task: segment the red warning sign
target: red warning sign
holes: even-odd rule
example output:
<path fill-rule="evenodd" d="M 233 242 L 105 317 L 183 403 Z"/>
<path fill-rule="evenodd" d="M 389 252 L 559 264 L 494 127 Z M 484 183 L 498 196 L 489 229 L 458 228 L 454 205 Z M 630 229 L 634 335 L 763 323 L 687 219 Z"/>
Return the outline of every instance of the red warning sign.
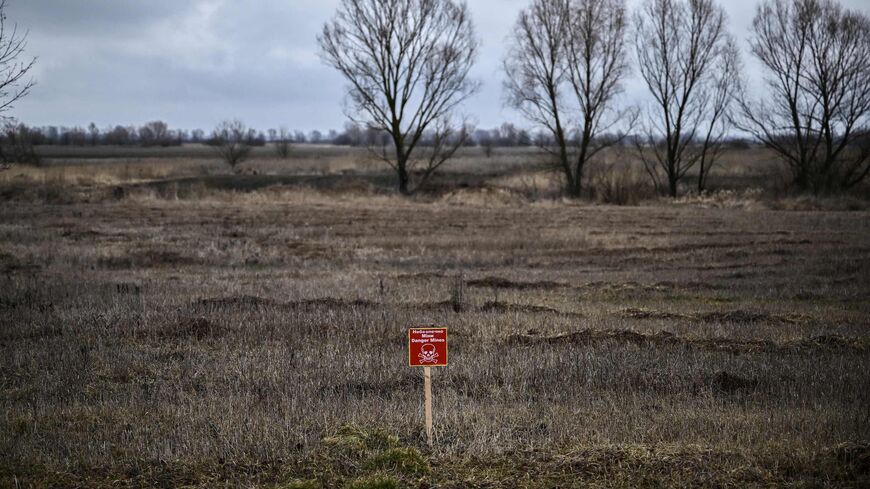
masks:
<path fill-rule="evenodd" d="M 448 365 L 448 355 L 447 328 L 414 328 L 408 330 L 408 337 L 409 365 L 412 367 L 443 367 Z"/>

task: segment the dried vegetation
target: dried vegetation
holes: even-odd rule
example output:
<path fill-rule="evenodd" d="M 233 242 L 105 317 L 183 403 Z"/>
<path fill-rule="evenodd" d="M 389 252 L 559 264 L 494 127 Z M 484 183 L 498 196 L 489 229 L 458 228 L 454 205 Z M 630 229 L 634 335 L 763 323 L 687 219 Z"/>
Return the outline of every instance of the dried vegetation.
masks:
<path fill-rule="evenodd" d="M 755 207 L 653 204 L 630 208 L 558 202 L 449 204 L 431 195 L 406 200 L 379 194 L 285 187 L 278 195 L 253 187 L 183 199 L 135 196 L 135 187 L 119 198 L 61 203 L 9 196 L 0 209 L 0 486 L 110 487 L 177 486 L 320 487 L 611 487 L 668 486 L 768 487 L 774 485 L 859 487 L 869 483 L 870 395 L 870 221 L 866 212 L 792 212 Z M 428 451 L 422 432 L 421 374 L 406 367 L 405 330 L 420 323 L 450 326 L 451 366 L 434 373 L 438 446 Z M 97 186 L 66 189 L 93 195 L 110 190 Z"/>

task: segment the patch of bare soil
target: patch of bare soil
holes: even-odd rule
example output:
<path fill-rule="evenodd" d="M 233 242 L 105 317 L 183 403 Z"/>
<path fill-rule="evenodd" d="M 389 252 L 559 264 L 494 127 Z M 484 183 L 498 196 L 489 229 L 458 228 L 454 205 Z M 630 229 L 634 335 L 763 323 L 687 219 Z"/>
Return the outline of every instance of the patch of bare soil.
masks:
<path fill-rule="evenodd" d="M 499 277 L 486 277 L 482 279 L 471 280 L 466 283 L 468 287 L 481 287 L 518 290 L 539 289 L 550 290 L 562 288 L 573 288 L 568 284 L 549 281 L 536 281 L 532 282 L 514 281 Z"/>
<path fill-rule="evenodd" d="M 579 345 L 583 346 L 611 342 L 647 347 L 676 346 L 736 354 L 765 353 L 807 353 L 823 351 L 868 351 L 870 344 L 865 338 L 849 338 L 833 335 L 816 337 L 783 343 L 778 343 L 767 340 L 737 340 L 720 338 L 700 339 L 680 337 L 668 332 L 661 332 L 653 334 L 646 334 L 625 330 L 586 330 L 552 336 L 541 336 L 537 334 L 521 334 L 508 336 L 505 341 L 509 344 L 523 346 L 540 344 L 561 345 Z"/>
<path fill-rule="evenodd" d="M 287 303 L 282 305 L 285 307 L 292 308 L 370 308 L 379 306 L 380 304 L 361 299 L 358 299 L 351 301 L 333 298 L 319 298 L 317 299 L 313 299 Z"/>
<path fill-rule="evenodd" d="M 444 278 L 449 276 L 445 273 L 441 272 L 418 272 L 416 273 L 401 273 L 396 275 L 395 278 L 400 280 L 405 279 L 423 279 Z"/>

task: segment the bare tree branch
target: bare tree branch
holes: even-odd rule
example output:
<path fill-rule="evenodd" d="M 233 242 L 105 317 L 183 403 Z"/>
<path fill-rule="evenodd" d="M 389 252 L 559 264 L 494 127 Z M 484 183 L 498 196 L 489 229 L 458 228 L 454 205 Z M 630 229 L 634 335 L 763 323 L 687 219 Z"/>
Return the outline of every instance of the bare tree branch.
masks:
<path fill-rule="evenodd" d="M 766 70 L 765 82 L 770 95 L 763 99 L 751 98 L 745 93 L 741 95 L 739 116 L 735 122 L 775 152 L 791 171 L 796 186 L 801 190 L 819 193 L 851 188 L 860 183 L 870 172 L 870 161 L 863 141 L 870 128 L 870 62 L 870 18 L 858 12 L 847 10 L 831 0 L 766 0 L 759 6 L 753 23 L 752 52 Z"/>
<path fill-rule="evenodd" d="M 415 150 L 427 134 L 441 132 L 455 109 L 478 89 L 479 84 L 469 79 L 468 74 L 476 58 L 479 45 L 466 3 L 452 0 L 342 0 L 334 20 L 326 25 L 318 39 L 324 61 L 342 74 L 349 83 L 350 118 L 356 122 L 380 129 L 390 134 L 395 148 L 395 159 L 387 162 L 397 171 L 399 192 L 407 194 L 414 190 L 410 181 L 413 170 L 421 164 L 424 181 L 448 158 L 432 168 L 432 158 L 415 158 Z M 433 161 L 454 153 L 448 150 Z"/>
<path fill-rule="evenodd" d="M 221 122 L 214 130 L 211 138 L 209 142 L 215 149 L 220 156 L 233 170 L 238 171 L 238 165 L 248 158 L 250 154 L 252 142 L 254 138 L 253 130 L 249 130 L 241 120 L 227 120 Z"/>
<path fill-rule="evenodd" d="M 619 126 L 628 129 L 620 132 L 627 135 L 635 118 L 633 109 L 617 110 L 614 105 L 622 90 L 621 82 L 629 71 L 625 51 L 626 15 L 623 0 L 534 0 L 530 7 L 521 12 L 504 67 L 508 79 L 505 83 L 506 103 L 521 113 L 526 119 L 548 131 L 552 136 L 553 147 L 546 146 L 542 149 L 556 157 L 564 175 L 568 194 L 577 198 L 581 195 L 584 167 L 603 149 L 621 141 L 621 137 L 601 137 Z"/>
<path fill-rule="evenodd" d="M 5 12 L 7 4 L 7 0 L 0 0 L 0 119 L 9 120 L 8 116 L 2 115 L 14 107 L 15 102 L 26 96 L 35 85 L 35 81 L 26 77 L 35 64 L 36 58 L 21 61 L 26 46 L 27 32 L 20 33 L 17 24 L 13 24 L 10 28 L 7 24 L 7 17 Z"/>
<path fill-rule="evenodd" d="M 290 133 L 286 127 L 281 127 L 276 135 L 277 137 L 274 142 L 275 152 L 280 158 L 285 159 L 289 157 L 292 150 L 292 145 Z"/>
<path fill-rule="evenodd" d="M 700 166 L 698 189 L 703 191 L 707 174 L 721 153 L 721 141 L 726 131 L 727 116 L 740 83 L 738 53 L 732 36 L 726 31 L 726 12 L 710 0 L 647 0 L 635 14 L 637 56 L 640 73 L 654 101 L 645 124 L 645 140 L 636 140 L 636 146 L 649 173 L 663 172 L 667 181 L 669 195 L 677 196 L 679 184 L 696 165 Z M 654 181 L 659 187 L 659 179 L 654 176 Z"/>

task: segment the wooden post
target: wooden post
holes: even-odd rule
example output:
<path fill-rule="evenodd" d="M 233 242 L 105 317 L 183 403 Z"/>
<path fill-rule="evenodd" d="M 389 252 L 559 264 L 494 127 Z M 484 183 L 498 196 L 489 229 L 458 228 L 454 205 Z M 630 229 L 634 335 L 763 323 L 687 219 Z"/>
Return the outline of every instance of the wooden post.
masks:
<path fill-rule="evenodd" d="M 433 446 L 433 425 L 432 402 L 431 367 L 424 367 L 424 388 L 425 422 L 428 446 Z"/>

